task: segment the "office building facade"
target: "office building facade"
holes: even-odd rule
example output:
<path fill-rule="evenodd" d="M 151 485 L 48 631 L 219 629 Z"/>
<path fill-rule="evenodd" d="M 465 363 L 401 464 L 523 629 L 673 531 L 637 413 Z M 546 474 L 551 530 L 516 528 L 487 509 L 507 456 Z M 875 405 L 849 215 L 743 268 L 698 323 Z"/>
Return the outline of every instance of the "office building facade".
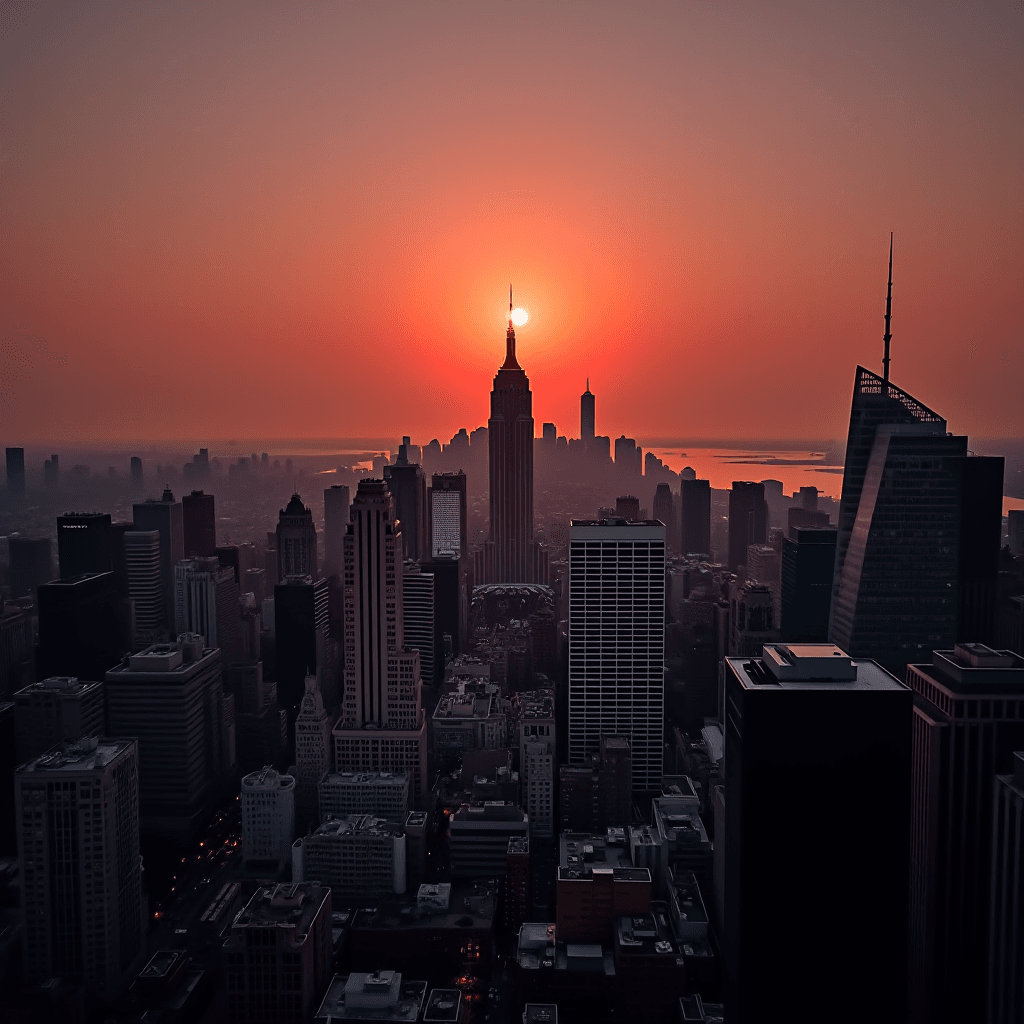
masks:
<path fill-rule="evenodd" d="M 665 595 L 665 527 L 657 522 L 630 523 L 608 519 L 599 521 L 573 520 L 570 530 L 569 601 L 569 763 L 581 764 L 586 756 L 599 750 L 602 735 L 626 735 L 632 750 L 632 785 L 635 790 L 656 789 L 662 774 L 662 744 L 664 705 Z"/>
<path fill-rule="evenodd" d="M 110 514 L 75 512 L 69 512 L 57 517 L 57 535 L 59 574 L 61 579 L 67 579 L 86 573 L 110 572 L 113 568 L 111 553 L 111 518 Z"/>
<path fill-rule="evenodd" d="M 160 575 L 163 591 L 163 627 L 169 631 L 174 630 L 174 568 L 184 557 L 183 515 L 181 502 L 176 502 L 170 489 L 165 489 L 160 500 L 150 499 L 133 505 L 133 517 L 134 531 L 157 531 L 159 535 L 160 555 Z"/>
<path fill-rule="evenodd" d="M 432 476 L 429 496 L 431 557 L 451 557 L 456 555 L 464 561 L 468 558 L 467 485 L 466 473 L 460 471 L 451 473 L 436 473 Z"/>
<path fill-rule="evenodd" d="M 259 771 L 248 774 L 242 780 L 240 797 L 243 840 L 243 859 L 247 865 L 282 865 L 289 859 L 295 827 L 295 778 L 289 774 L 280 773 L 271 766 L 266 766 Z"/>
<path fill-rule="evenodd" d="M 310 576 L 315 580 L 319 578 L 318 569 L 317 536 L 311 509 L 304 506 L 299 494 L 293 494 L 285 509 L 280 510 L 275 543 L 277 558 L 277 579 L 282 582 L 289 576 Z"/>
<path fill-rule="evenodd" d="M 710 484 L 708 480 L 689 479 L 683 478 L 680 483 L 681 525 L 681 552 L 685 554 L 704 555 L 709 558 L 711 554 L 711 530 L 710 523 L 711 505 Z"/>

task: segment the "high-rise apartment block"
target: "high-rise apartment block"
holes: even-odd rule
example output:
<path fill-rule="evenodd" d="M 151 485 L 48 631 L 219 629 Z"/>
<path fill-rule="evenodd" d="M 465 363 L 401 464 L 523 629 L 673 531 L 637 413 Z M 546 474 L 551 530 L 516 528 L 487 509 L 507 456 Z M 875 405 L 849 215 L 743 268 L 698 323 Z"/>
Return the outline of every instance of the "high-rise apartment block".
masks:
<path fill-rule="evenodd" d="M 343 564 L 343 540 L 349 517 L 350 497 L 349 487 L 345 485 L 334 485 L 324 490 L 324 522 L 325 568 L 329 573 L 337 574 L 341 572 Z"/>
<path fill-rule="evenodd" d="M 401 537 L 387 485 L 381 480 L 362 480 L 354 500 L 344 546 L 344 691 L 339 724 L 334 730 L 336 769 L 410 771 L 417 794 L 424 797 L 428 783 L 426 771 L 426 719 L 422 708 L 419 652 L 405 648 L 403 568 Z"/>
<path fill-rule="evenodd" d="M 295 826 L 295 780 L 292 775 L 279 773 L 271 766 L 265 766 L 262 770 L 248 774 L 242 780 L 240 797 L 243 839 L 243 859 L 247 865 L 282 865 L 289 859 Z"/>
<path fill-rule="evenodd" d="M 913 691 L 913 793 L 910 855 L 911 891 L 911 1022 L 943 1024 L 979 1015 L 987 974 L 986 950 L 990 939 L 989 896 L 994 851 L 990 847 L 993 825 L 992 783 L 996 775 L 1013 770 L 1013 753 L 1024 748 L 1024 658 L 977 644 L 956 645 L 953 649 L 932 651 L 930 663 L 912 664 L 907 667 L 907 684 Z"/>
<path fill-rule="evenodd" d="M 657 522 L 628 523 L 620 519 L 599 521 L 573 520 L 570 531 L 569 598 L 569 763 L 578 764 L 599 749 L 602 735 L 627 736 L 632 752 L 632 789 L 653 791 L 660 783 L 663 768 L 662 747 L 664 704 L 665 599 L 665 527 Z"/>
<path fill-rule="evenodd" d="M 111 518 L 109 514 L 77 512 L 69 512 L 57 517 L 58 556 L 60 579 L 68 579 L 86 573 L 96 573 L 107 572 L 113 569 L 111 545 Z"/>
<path fill-rule="evenodd" d="M 174 566 L 184 558 L 183 514 L 181 502 L 176 502 L 170 489 L 165 489 L 160 500 L 150 499 L 133 505 L 133 517 L 134 529 L 138 531 L 155 531 L 159 532 L 160 558 L 160 577 L 163 589 L 163 603 L 164 627 L 169 631 L 174 630 Z"/>
<path fill-rule="evenodd" d="M 725 843 L 725 930 L 724 943 L 726 1011 L 730 1019 L 757 1020 L 771 1017 L 796 986 L 803 994 L 800 1008 L 787 1011 L 793 1020 L 906 1022 L 908 877 L 906 851 L 909 846 L 912 692 L 872 661 L 851 659 L 833 645 L 765 645 L 762 658 L 725 658 L 723 664 L 726 736 L 725 835 L 714 838 Z M 786 779 L 800 777 L 803 811 L 786 816 L 786 842 L 779 842 L 779 809 L 772 797 Z M 778 913 L 778 893 L 785 893 L 785 913 Z"/>
<path fill-rule="evenodd" d="M 464 560 L 468 558 L 467 485 L 465 472 L 460 471 L 456 473 L 436 473 L 432 476 L 429 498 L 431 546 L 431 557 L 456 555 Z"/>
<path fill-rule="evenodd" d="M 768 511 L 763 483 L 734 481 L 729 496 L 729 550 L 728 567 L 733 572 L 746 563 L 748 546 L 753 545 L 764 545 L 767 539 Z"/>
<path fill-rule="evenodd" d="M 16 758 L 18 763 L 24 763 L 42 754 L 63 741 L 83 736 L 100 736 L 105 733 L 104 682 L 80 680 L 74 677 L 49 677 L 14 693 L 14 709 Z"/>
<path fill-rule="evenodd" d="M 225 759 L 226 706 L 222 688 L 220 651 L 205 647 L 203 637 L 184 634 L 173 644 L 153 645 L 106 673 L 107 723 L 111 734 L 138 737 L 140 808 L 143 830 L 188 836 L 198 827 L 230 764 Z"/>
<path fill-rule="evenodd" d="M 286 508 L 280 511 L 275 544 L 277 554 L 278 580 L 283 581 L 290 575 L 307 576 L 318 579 L 317 537 L 311 509 L 304 506 L 299 494 L 293 494 Z"/>
<path fill-rule="evenodd" d="M 232 924 L 223 952 L 228 1000 L 228 1021 L 232 1024 L 301 1024 L 310 1020 L 331 978 L 332 948 L 331 890 L 322 884 L 311 882 L 285 884 L 259 889 Z"/>
<path fill-rule="evenodd" d="M 22 921 L 25 980 L 38 985 L 55 977 L 79 985 L 103 999 L 115 998 L 136 969 L 145 946 L 146 929 L 139 836 L 137 742 L 133 739 L 100 739 L 90 735 L 67 742 L 17 768 L 14 779 L 23 913 Z"/>
<path fill-rule="evenodd" d="M 183 497 L 182 503 L 184 557 L 188 558 L 213 556 L 216 551 L 216 520 L 214 494 L 205 494 L 202 490 L 192 490 L 190 494 Z"/>

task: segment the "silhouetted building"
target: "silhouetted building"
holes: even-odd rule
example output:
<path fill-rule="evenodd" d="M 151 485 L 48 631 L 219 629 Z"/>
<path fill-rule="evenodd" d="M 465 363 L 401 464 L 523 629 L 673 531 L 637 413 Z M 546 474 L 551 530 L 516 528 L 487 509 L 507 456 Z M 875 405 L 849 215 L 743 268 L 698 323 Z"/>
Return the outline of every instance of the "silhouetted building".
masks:
<path fill-rule="evenodd" d="M 951 647 L 957 636 L 959 461 L 967 454 L 967 438 L 947 435 L 945 421 L 897 388 L 858 367 L 837 539 L 836 569 L 829 638 L 857 657 L 869 657 L 900 673 L 908 662 L 927 657 L 933 648 Z M 849 506 L 856 500 L 855 514 Z"/>
<path fill-rule="evenodd" d="M 44 475 L 44 486 L 49 490 L 54 490 L 58 486 L 59 478 L 59 459 L 57 454 L 53 454 L 50 459 L 45 460 L 43 465 Z"/>
<path fill-rule="evenodd" d="M 139 840 L 138 745 L 134 739 L 100 739 L 89 735 L 67 742 L 19 767 L 15 774 L 19 857 L 22 873 L 24 974 L 29 984 L 42 984 L 55 977 L 107 1000 L 117 996 L 134 971 L 145 948 L 146 919 Z"/>
<path fill-rule="evenodd" d="M 746 565 L 747 549 L 750 545 L 765 544 L 767 540 L 768 509 L 765 500 L 764 483 L 734 481 L 729 494 L 729 569 L 734 572 L 742 565 Z"/>
<path fill-rule="evenodd" d="M 986 1021 L 990 1024 L 1017 1024 L 1024 1015 L 1024 974 L 1021 970 L 1020 941 L 1020 923 L 1024 918 L 1024 752 L 1016 751 L 1013 756 L 1013 772 L 995 777 L 994 814 L 991 840 L 993 853 L 989 903 L 990 933 L 988 953 L 988 1001 Z"/>
<path fill-rule="evenodd" d="M 465 563 L 458 557 L 438 556 L 432 559 L 420 561 L 421 570 L 433 576 L 435 648 L 439 653 L 435 666 L 435 672 L 443 676 L 447 637 L 450 641 L 451 656 L 456 657 L 461 653 L 468 628 L 467 622 L 468 610 L 468 582 L 466 578 Z"/>
<path fill-rule="evenodd" d="M 349 517 L 350 491 L 348 485 L 334 485 L 324 490 L 324 523 L 325 569 L 331 573 L 340 573 L 343 565 L 343 540 Z"/>
<path fill-rule="evenodd" d="M 205 494 L 202 490 L 194 490 L 182 499 L 183 532 L 184 554 L 185 558 L 212 556 L 216 553 L 216 520 L 214 494 Z"/>
<path fill-rule="evenodd" d="M 38 677 L 73 676 L 82 679 L 100 680 L 109 669 L 118 664 L 130 646 L 127 609 L 115 574 L 85 574 L 73 579 L 53 581 L 38 588 L 37 601 L 39 637 L 38 656 Z"/>
<path fill-rule="evenodd" d="M 490 531 L 475 578 L 476 583 L 547 583 L 547 554 L 534 540 L 534 423 L 529 379 L 516 360 L 514 327 L 508 319 L 506 358 L 494 379 L 488 424 Z"/>
<path fill-rule="evenodd" d="M 190 836 L 201 823 L 212 800 L 220 793 L 224 772 L 233 766 L 225 763 L 225 701 L 222 689 L 220 652 L 216 649 L 204 648 L 202 636 L 183 635 L 173 644 L 155 645 L 126 659 L 125 663 L 106 672 L 107 723 L 110 733 L 138 738 L 140 812 L 144 831 L 181 836 Z"/>
<path fill-rule="evenodd" d="M 910 960 L 911 1022 L 942 1024 L 977 1017 L 986 986 L 988 941 L 990 937 L 989 900 L 993 852 L 989 845 L 992 835 L 993 777 L 1013 769 L 1013 752 L 1024 748 L 1024 659 L 977 644 L 956 645 L 952 650 L 934 650 L 929 663 L 907 666 L 907 682 L 914 692 L 913 791 L 911 845 L 911 956 Z"/>
<path fill-rule="evenodd" d="M 123 533 L 121 545 L 123 552 L 128 594 L 133 607 L 133 641 L 136 646 L 147 646 L 154 642 L 168 639 L 169 632 L 164 602 L 165 597 L 160 548 L 161 538 L 158 530 L 141 531 L 131 530 Z"/>
<path fill-rule="evenodd" d="M 783 641 L 823 643 L 827 641 L 829 616 L 831 604 L 837 530 L 830 527 L 790 528 L 790 536 L 783 541 L 781 573 L 781 611 L 780 634 Z"/>
<path fill-rule="evenodd" d="M 304 694 L 306 675 L 317 675 L 318 668 L 322 669 L 321 680 L 329 674 L 331 667 L 328 651 L 329 631 L 329 596 L 327 580 L 315 581 L 307 575 L 288 577 L 274 588 L 274 607 L 276 646 L 275 673 L 278 703 L 287 711 L 292 725 Z"/>
<path fill-rule="evenodd" d="M 163 588 L 163 626 L 169 631 L 174 630 L 174 566 L 184 558 L 184 545 L 182 507 L 181 502 L 175 502 L 171 490 L 166 488 L 160 500 L 150 499 L 133 505 L 133 522 L 135 531 L 157 531 L 160 536 L 160 575 Z"/>
<path fill-rule="evenodd" d="M 404 558 L 417 560 L 430 555 L 427 533 L 428 514 L 426 477 L 418 464 L 409 462 L 407 448 L 404 443 L 400 448 L 395 464 L 384 467 L 384 478 L 387 483 L 395 504 L 395 514 L 399 524 L 403 540 Z"/>
<path fill-rule="evenodd" d="M 787 1018 L 794 1021 L 906 1022 L 908 871 L 904 852 L 909 846 L 912 692 L 871 661 L 850 659 L 832 645 L 765 645 L 763 658 L 726 658 L 723 663 L 726 715 L 726 835 L 714 838 L 725 843 L 725 936 L 726 1012 L 730 1019 L 748 1021 L 774 1018 L 787 999 Z M 803 805 L 814 810 L 786 817 L 786 842 L 779 842 L 778 807 L 772 799 L 785 779 L 800 778 Z M 795 1006 L 790 998 L 795 986 L 803 993 Z M 779 893 L 784 894 L 785 912 L 779 912 Z"/>
<path fill-rule="evenodd" d="M 18 447 L 7 447 L 6 452 L 6 479 L 8 495 L 12 501 L 19 500 L 24 497 L 25 489 L 25 479 L 24 448 Z"/>
<path fill-rule="evenodd" d="M 634 522 L 640 519 L 640 508 L 639 499 L 632 495 L 625 495 L 616 498 L 616 515 L 625 519 L 630 522 Z"/>
<path fill-rule="evenodd" d="M 113 570 L 111 546 L 111 515 L 99 513 L 69 512 L 57 517 L 57 538 L 60 579 L 67 579 L 86 573 L 101 573 Z"/>
<path fill-rule="evenodd" d="M 14 696 L 14 720 L 17 763 L 24 763 L 42 754 L 62 741 L 83 736 L 99 736 L 105 734 L 104 682 L 80 680 L 74 677 L 50 677 L 19 690 Z"/>
<path fill-rule="evenodd" d="M 957 623 L 956 638 L 958 642 L 979 642 L 989 645 L 997 642 L 999 590 L 998 582 L 1001 533 L 1004 459 L 1000 457 L 969 456 L 951 461 L 958 493 L 957 550 Z"/>
<path fill-rule="evenodd" d="M 587 390 L 581 395 L 580 404 L 580 437 L 585 442 L 595 439 L 595 397 L 589 390 L 589 379 L 587 379 Z"/>
<path fill-rule="evenodd" d="M 130 477 L 132 488 L 136 492 L 142 489 L 144 481 L 143 467 L 141 458 L 132 456 L 130 460 Z"/>
<path fill-rule="evenodd" d="M 668 483 L 658 483 L 656 489 L 652 509 L 654 519 L 663 523 L 666 527 L 666 539 L 670 550 L 678 550 L 680 533 L 673 495 Z"/>
<path fill-rule="evenodd" d="M 280 511 L 275 542 L 277 555 L 278 581 L 285 581 L 288 576 L 311 576 L 315 581 L 318 577 L 317 544 L 316 531 L 311 510 L 304 506 L 298 494 L 293 494 L 286 508 Z"/>
<path fill-rule="evenodd" d="M 621 435 L 615 442 L 614 448 L 615 454 L 615 467 L 620 479 L 640 478 L 641 474 L 642 460 L 642 449 L 636 444 L 635 440 Z"/>
<path fill-rule="evenodd" d="M 465 566 L 468 557 L 467 484 L 465 472 L 433 474 L 429 497 L 431 545 L 431 556 L 435 558 L 441 556 L 450 557 L 458 554 Z"/>
<path fill-rule="evenodd" d="M 682 478 L 680 495 L 681 503 L 681 550 L 683 554 L 701 554 L 711 557 L 710 517 L 711 505 L 710 484 L 708 480 Z"/>
<path fill-rule="evenodd" d="M 34 634 L 31 616 L 18 606 L 6 604 L 0 599 L 0 699 L 8 697 L 11 693 L 29 683 L 34 677 Z"/>
<path fill-rule="evenodd" d="M 304 1022 L 310 1020 L 331 978 L 332 948 L 331 889 L 317 882 L 278 885 L 259 889 L 234 921 L 223 949 L 228 997 L 228 1019 L 234 1024 L 266 1024 L 282 1021 Z"/>
<path fill-rule="evenodd" d="M 35 597 L 37 588 L 53 579 L 50 538 L 26 538 L 12 535 L 8 539 L 9 553 L 9 579 L 12 598 Z"/>
<path fill-rule="evenodd" d="M 599 521 L 573 520 L 570 529 L 569 599 L 569 763 L 581 764 L 587 755 L 599 751 L 601 736 L 610 734 L 628 737 L 632 753 L 632 785 L 635 790 L 651 790 L 659 784 L 663 769 L 662 745 L 664 702 L 665 591 L 665 528 L 658 522 L 631 523 L 608 519 Z M 617 609 L 614 617 L 605 613 L 610 608 Z"/>
<path fill-rule="evenodd" d="M 337 770 L 396 769 L 411 772 L 419 799 L 426 796 L 426 719 L 422 709 L 419 652 L 405 648 L 403 582 L 401 538 L 387 485 L 381 480 L 363 479 L 359 484 L 345 538 L 344 591 L 344 691 L 339 723 L 333 732 Z"/>

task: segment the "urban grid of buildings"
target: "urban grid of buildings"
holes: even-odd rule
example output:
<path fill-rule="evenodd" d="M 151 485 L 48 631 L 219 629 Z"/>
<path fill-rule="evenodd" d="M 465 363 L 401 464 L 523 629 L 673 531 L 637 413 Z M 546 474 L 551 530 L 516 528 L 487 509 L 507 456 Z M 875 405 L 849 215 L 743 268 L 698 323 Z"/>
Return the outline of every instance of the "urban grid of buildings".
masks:
<path fill-rule="evenodd" d="M 145 497 L 149 476 L 133 457 L 120 512 L 64 511 L 32 537 L 35 510 L 81 494 L 89 473 L 68 473 L 51 453 L 37 482 L 22 448 L 8 447 L 0 567 L 0 745 L 14 786 L 0 802 L 0 953 L 2 1020 L 319 1021 L 797 1021 L 1021 1024 L 1024 1006 L 1024 511 L 1003 516 L 1003 458 L 977 456 L 942 416 L 889 381 L 891 266 L 882 375 L 856 367 L 840 500 L 762 479 L 717 491 L 688 468 L 676 475 L 632 439 L 601 436 L 589 379 L 580 402 L 579 438 L 566 439 L 548 422 L 536 437 L 530 382 L 517 356 L 512 306 L 486 427 L 367 459 L 372 468 L 340 467 L 314 509 L 265 454 L 224 466 L 204 448 L 181 471 L 191 493 Z M 218 544 L 220 509 L 280 494 L 285 506 L 248 541 Z"/>

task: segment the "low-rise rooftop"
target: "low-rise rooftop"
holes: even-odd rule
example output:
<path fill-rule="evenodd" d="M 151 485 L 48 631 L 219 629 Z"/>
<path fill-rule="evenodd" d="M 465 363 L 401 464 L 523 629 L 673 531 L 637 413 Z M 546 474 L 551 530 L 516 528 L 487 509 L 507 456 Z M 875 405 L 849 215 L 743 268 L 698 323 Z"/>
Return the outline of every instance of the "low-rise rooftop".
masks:
<path fill-rule="evenodd" d="M 764 644 L 762 658 L 729 657 L 725 660 L 743 687 L 748 690 L 779 691 L 797 689 L 807 690 L 822 689 L 897 691 L 905 689 L 902 683 L 875 662 L 868 659 L 853 659 L 833 644 Z"/>
<path fill-rule="evenodd" d="M 17 768 L 15 772 L 24 774 L 54 772 L 93 771 L 109 764 L 135 744 L 135 739 L 112 739 L 92 737 L 82 737 L 64 741 L 45 753 L 34 758 Z"/>
<path fill-rule="evenodd" d="M 370 972 L 353 972 L 348 975 L 334 975 L 315 1018 L 315 1022 L 340 1021 L 419 1022 L 426 999 L 427 981 L 404 980 L 401 973 L 389 970 Z"/>

